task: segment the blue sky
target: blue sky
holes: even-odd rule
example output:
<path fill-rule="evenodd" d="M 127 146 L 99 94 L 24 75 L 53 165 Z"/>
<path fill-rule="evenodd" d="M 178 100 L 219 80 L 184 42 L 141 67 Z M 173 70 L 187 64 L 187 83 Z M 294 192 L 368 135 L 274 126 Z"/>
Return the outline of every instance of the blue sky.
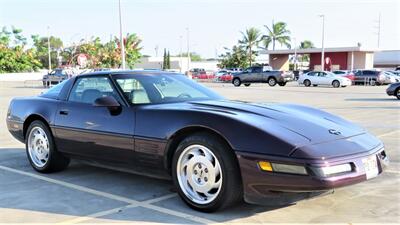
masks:
<path fill-rule="evenodd" d="M 142 44 L 144 54 L 155 55 L 155 46 L 159 47 L 159 56 L 165 47 L 174 54 L 179 53 L 181 35 L 183 50 L 186 51 L 186 26 L 190 31 L 190 48 L 205 57 L 214 57 L 216 52 L 222 53 L 224 47 L 232 47 L 241 36 L 240 32 L 251 26 L 259 28 L 262 32 L 266 32 L 265 24 L 270 25 L 272 20 L 286 22 L 290 31 L 298 43 L 305 39 L 311 40 L 318 48 L 321 44 L 321 19 L 317 16 L 323 13 L 326 17 L 326 36 L 325 47 L 355 46 L 359 41 L 364 47 L 377 48 L 377 22 L 379 13 L 381 13 L 381 49 L 400 49 L 400 0 L 337 0 L 333 1 L 297 0 L 262 1 L 254 0 L 163 0 L 122 0 L 122 9 L 125 33 L 137 33 L 143 40 Z M 0 0 L 0 26 L 15 26 L 23 29 L 24 35 L 39 34 L 45 36 L 49 25 L 51 34 L 62 38 L 67 45 L 83 38 L 98 36 L 103 40 L 109 40 L 111 35 L 118 35 L 118 0 Z"/>

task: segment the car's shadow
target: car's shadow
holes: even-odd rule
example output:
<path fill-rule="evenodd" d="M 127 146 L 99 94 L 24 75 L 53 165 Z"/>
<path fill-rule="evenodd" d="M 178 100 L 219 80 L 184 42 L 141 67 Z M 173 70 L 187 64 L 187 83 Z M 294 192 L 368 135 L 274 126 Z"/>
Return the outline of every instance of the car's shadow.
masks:
<path fill-rule="evenodd" d="M 344 100 L 347 101 L 355 101 L 372 102 L 400 102 L 397 98 L 389 97 L 387 98 L 348 98 Z"/>
<path fill-rule="evenodd" d="M 34 171 L 29 165 L 24 148 L 0 148 L 0 212 L 5 209 L 20 210 L 26 213 L 43 213 L 59 217 L 84 216 L 129 204 L 120 201 L 114 196 L 119 196 L 137 201 L 144 201 L 168 195 L 175 192 L 171 181 L 154 179 L 138 175 L 99 168 L 73 161 L 65 171 L 49 174 L 41 174 Z M 171 197 L 151 204 L 163 208 L 218 222 L 226 222 L 251 216 L 258 213 L 274 210 L 282 207 L 269 207 L 253 205 L 243 203 L 231 208 L 211 214 L 203 213 L 193 210 L 186 206 L 176 194 Z M 110 222 L 120 221 L 125 222 L 153 222 L 182 223 L 196 223 L 193 221 L 166 214 L 157 216 L 153 215 L 162 213 L 140 207 L 136 207 L 105 216 L 101 219 Z M 79 190 L 80 186 L 95 191 L 87 192 Z M 36 176 L 48 178 L 56 182 L 49 182 Z M 105 194 L 96 194 L 96 190 Z M 115 197 L 107 197 L 107 193 L 112 195 Z M 67 185 L 71 185 L 78 188 L 71 188 Z M 42 218 L 41 222 L 45 222 L 46 218 Z M 60 180 L 63 184 L 56 184 Z M 6 169 L 10 167 L 12 171 Z"/>

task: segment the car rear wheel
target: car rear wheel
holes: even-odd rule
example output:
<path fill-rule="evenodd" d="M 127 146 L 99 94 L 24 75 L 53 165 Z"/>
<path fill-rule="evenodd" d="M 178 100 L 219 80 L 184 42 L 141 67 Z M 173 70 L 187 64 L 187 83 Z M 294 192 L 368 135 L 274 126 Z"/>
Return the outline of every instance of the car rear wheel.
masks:
<path fill-rule="evenodd" d="M 400 100 L 400 88 L 397 88 L 395 91 L 395 96 L 398 97 L 396 98 Z"/>
<path fill-rule="evenodd" d="M 65 157 L 61 153 L 57 152 L 55 146 L 52 134 L 46 124 L 39 120 L 36 120 L 29 125 L 27 132 L 27 136 L 25 141 L 27 156 L 32 167 L 37 171 L 43 173 L 48 173 L 53 172 L 60 171 L 66 168 L 70 162 L 69 158 Z"/>
<path fill-rule="evenodd" d="M 307 79 L 305 80 L 304 80 L 303 84 L 307 87 L 311 86 L 311 81 Z"/>
<path fill-rule="evenodd" d="M 175 186 L 177 187 L 178 193 L 187 205 L 194 209 L 205 212 L 211 212 L 225 208 L 232 205 L 243 198 L 240 172 L 233 153 L 227 144 L 218 138 L 208 133 L 201 132 L 185 138 L 179 145 L 176 152 L 173 157 L 172 168 L 172 175 Z"/>
<path fill-rule="evenodd" d="M 269 87 L 270 85 L 271 87 L 276 85 L 277 83 L 276 79 L 274 77 L 270 77 L 268 80 Z"/>
<path fill-rule="evenodd" d="M 239 78 L 235 78 L 233 81 L 233 85 L 237 87 L 241 85 L 241 82 Z"/>
<path fill-rule="evenodd" d="M 332 83 L 332 86 L 335 88 L 339 88 L 340 86 L 340 82 L 336 80 L 335 79 Z"/>
<path fill-rule="evenodd" d="M 279 86 L 285 86 L 287 82 L 279 82 L 279 84 L 278 82 Z"/>
<path fill-rule="evenodd" d="M 250 83 L 246 83 L 246 84 L 243 85 L 247 87 L 251 85 Z"/>

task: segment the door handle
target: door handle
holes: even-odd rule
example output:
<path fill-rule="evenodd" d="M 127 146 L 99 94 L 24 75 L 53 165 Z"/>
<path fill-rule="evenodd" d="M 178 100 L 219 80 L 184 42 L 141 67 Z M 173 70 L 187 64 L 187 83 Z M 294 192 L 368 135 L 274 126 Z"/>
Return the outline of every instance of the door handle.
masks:
<path fill-rule="evenodd" d="M 68 115 L 68 110 L 60 110 L 59 113 L 61 115 Z"/>

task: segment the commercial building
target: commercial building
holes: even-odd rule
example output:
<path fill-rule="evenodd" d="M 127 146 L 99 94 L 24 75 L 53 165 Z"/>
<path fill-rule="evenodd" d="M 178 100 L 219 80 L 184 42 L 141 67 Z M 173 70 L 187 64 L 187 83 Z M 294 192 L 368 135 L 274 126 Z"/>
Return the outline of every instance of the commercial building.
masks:
<path fill-rule="evenodd" d="M 389 70 L 394 69 L 400 66 L 400 50 L 386 50 L 384 51 L 376 52 L 374 56 L 374 68 L 384 69 L 385 70 Z"/>
<path fill-rule="evenodd" d="M 376 50 L 369 49 L 365 49 L 359 46 L 355 47 L 349 47 L 327 48 L 324 49 L 324 70 L 342 70 L 365 69 L 370 69 L 374 67 L 374 53 Z M 264 50 L 259 53 L 262 54 L 269 54 L 269 64 L 275 69 L 284 71 L 289 70 L 289 61 L 290 57 L 297 54 L 298 56 L 308 54 L 310 59 L 309 66 L 309 70 L 321 70 L 321 56 L 322 48 L 312 48 L 308 49 L 304 49 L 274 50 Z"/>

